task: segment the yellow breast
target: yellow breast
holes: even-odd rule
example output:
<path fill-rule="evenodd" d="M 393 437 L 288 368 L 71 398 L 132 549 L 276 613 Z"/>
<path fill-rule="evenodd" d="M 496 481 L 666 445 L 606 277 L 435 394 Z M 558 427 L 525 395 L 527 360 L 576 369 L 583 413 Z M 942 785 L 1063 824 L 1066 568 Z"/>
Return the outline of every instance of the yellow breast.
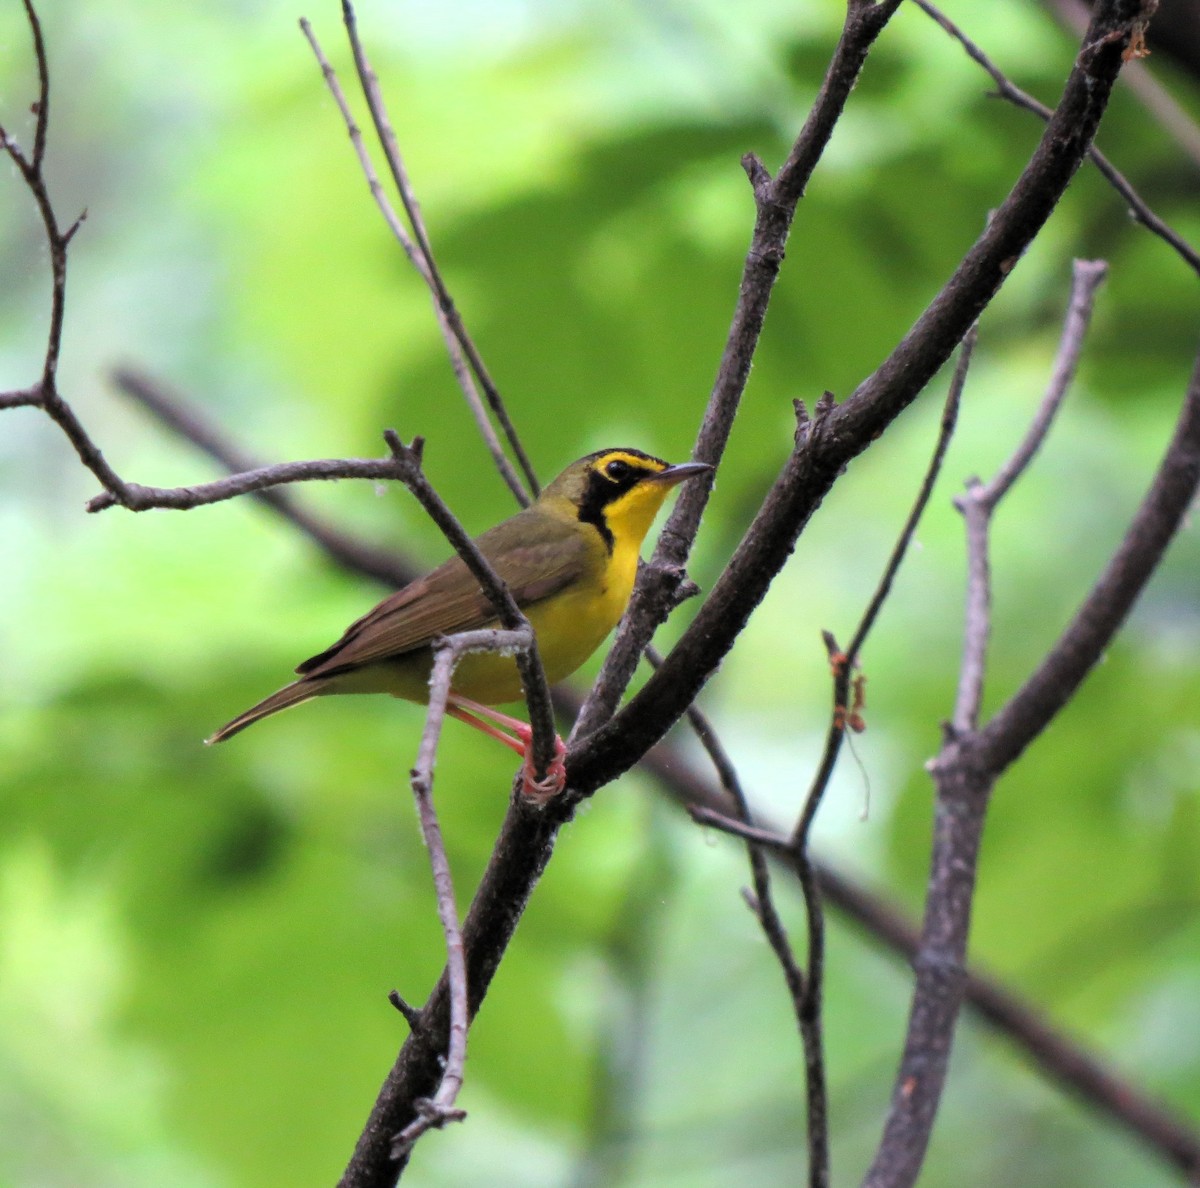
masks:
<path fill-rule="evenodd" d="M 560 682 L 576 670 L 593 654 L 621 618 L 629 599 L 636 574 L 638 552 L 636 546 L 629 548 L 615 548 L 611 560 L 602 549 L 578 581 L 555 595 L 522 608 L 536 635 L 541 660 L 549 683 Z M 488 705 L 520 700 L 524 696 L 515 659 L 492 653 L 474 653 L 464 658 L 456 670 L 452 689 L 461 695 Z M 412 700 L 425 700 L 427 691 L 423 688 Z"/>

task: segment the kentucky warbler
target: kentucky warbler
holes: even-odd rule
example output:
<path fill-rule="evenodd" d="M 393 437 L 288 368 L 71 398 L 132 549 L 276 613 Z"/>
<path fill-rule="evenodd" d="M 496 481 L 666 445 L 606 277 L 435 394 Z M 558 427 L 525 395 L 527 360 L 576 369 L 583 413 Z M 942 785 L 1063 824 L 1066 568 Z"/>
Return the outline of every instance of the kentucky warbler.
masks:
<path fill-rule="evenodd" d="M 577 669 L 603 641 L 624 612 L 634 584 L 641 542 L 670 490 L 680 482 L 712 471 L 703 463 L 670 464 L 635 449 L 600 450 L 572 464 L 547 486 L 535 503 L 479 536 L 475 542 L 531 622 L 548 681 L 558 682 Z M 435 638 L 498 624 L 492 605 L 461 559 L 456 556 L 388 597 L 350 626 L 335 644 L 297 666 L 300 677 L 233 719 L 208 739 L 208 744 L 225 740 L 261 718 L 314 697 L 328 694 L 383 693 L 415 702 L 426 702 Z M 524 787 L 528 795 L 540 798 L 562 789 L 561 739 L 554 767 L 541 785 L 534 779 L 529 756 L 530 726 L 488 707 L 520 699 L 523 687 L 513 657 L 483 652 L 465 655 L 455 670 L 447 712 L 511 747 L 525 758 Z"/>

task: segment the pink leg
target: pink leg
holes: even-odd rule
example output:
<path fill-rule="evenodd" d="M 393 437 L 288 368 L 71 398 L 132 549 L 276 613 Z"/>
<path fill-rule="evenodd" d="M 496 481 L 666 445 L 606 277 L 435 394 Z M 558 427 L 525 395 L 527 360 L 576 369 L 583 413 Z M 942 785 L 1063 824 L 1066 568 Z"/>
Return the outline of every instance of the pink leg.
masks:
<path fill-rule="evenodd" d="M 555 754 L 544 777 L 536 780 L 531 758 L 528 752 L 532 737 L 532 728 L 526 723 L 489 707 L 453 693 L 447 703 L 447 711 L 450 715 L 488 735 L 521 755 L 524 761 L 522 772 L 522 791 L 525 796 L 542 805 L 564 789 L 566 774 L 563 759 L 566 749 L 560 737 L 555 736 Z"/>

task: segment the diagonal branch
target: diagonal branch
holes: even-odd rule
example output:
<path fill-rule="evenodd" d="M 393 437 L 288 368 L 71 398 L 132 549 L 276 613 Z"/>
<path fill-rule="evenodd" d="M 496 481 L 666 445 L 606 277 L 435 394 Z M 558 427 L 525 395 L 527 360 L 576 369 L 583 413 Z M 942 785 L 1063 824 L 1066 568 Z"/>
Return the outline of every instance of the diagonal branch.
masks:
<path fill-rule="evenodd" d="M 1200 362 L 1197 363 L 1170 443 L 1149 490 L 1135 514 L 1116 552 L 1062 635 L 1034 673 L 979 733 L 979 759 L 998 773 L 1008 767 L 1064 707 L 1092 667 L 1099 661 L 1163 556 L 1195 498 L 1200 477 Z"/>
<path fill-rule="evenodd" d="M 1133 218 L 1165 242 L 1196 272 L 1200 274 L 1200 255 L 1186 240 L 1155 213 L 1124 176 L 1094 144 L 1088 151 L 1089 158 L 1101 174 L 1126 203 Z M 997 88 L 997 95 L 1015 106 L 1033 113 L 1045 121 L 1051 118 L 1053 111 L 1012 82 L 966 33 L 928 0 L 913 0 L 916 5 L 963 47 L 964 51 L 992 78 Z M 1143 71 L 1131 71 L 1128 77 L 1138 76 L 1148 78 Z"/>
<path fill-rule="evenodd" d="M 742 161 L 755 194 L 756 216 L 732 321 L 709 400 L 691 457 L 718 467 L 731 432 L 749 376 L 797 206 L 857 82 L 870 49 L 897 8 L 900 0 L 850 0 L 842 32 L 816 99 L 786 161 L 773 180 L 760 160 L 749 153 Z M 641 653 L 674 605 L 674 596 L 711 490 L 710 483 L 695 483 L 681 492 L 658 540 L 651 561 L 640 574 L 630 606 L 575 729 L 582 738 L 610 719 L 631 679 Z M 677 720 L 691 696 L 671 719 Z"/>
<path fill-rule="evenodd" d="M 678 719 L 728 651 L 791 553 L 798 536 L 847 463 L 867 448 L 918 395 L 1003 283 L 1020 256 L 1042 226 L 1084 158 L 1122 64 L 1124 50 L 1141 18 L 1141 7 L 1130 0 L 1108 0 L 1098 6 L 1097 17 L 1074 66 L 1059 105 L 1028 165 L 977 241 L 935 299 L 897 347 L 847 401 L 813 424 L 792 452 L 714 589 L 659 669 L 616 716 L 576 745 L 567 763 L 573 786 L 584 795 L 621 774 Z"/>
<path fill-rule="evenodd" d="M 411 447 L 406 447 L 392 429 L 383 433 L 397 465 L 398 476 L 419 502 L 470 570 L 495 608 L 502 626 L 507 630 L 529 632 L 528 643 L 517 651 L 516 657 L 533 730 L 532 753 L 536 777 L 544 777 L 556 756 L 556 735 L 548 685 L 539 654 L 536 637 L 508 588 L 496 574 L 477 546 L 425 478 L 420 465 L 421 439 L 416 439 Z"/>
<path fill-rule="evenodd" d="M 394 136 L 380 106 L 377 81 L 359 42 L 352 8 L 346 5 L 345 18 L 364 94 L 378 130 L 382 121 L 386 133 L 380 129 L 380 138 L 413 231 L 411 236 L 384 189 L 337 76 L 306 17 L 299 24 L 320 67 L 327 86 L 342 117 L 368 187 L 389 229 L 431 292 L 436 320 L 445 344 L 453 372 L 500 475 L 523 507 L 529 503 L 529 497 L 508 461 L 485 410 L 460 338 L 467 335 L 460 319 L 457 332 L 447 314 L 440 294 L 445 288 L 440 276 Z M 512 437 L 522 459 L 525 455 L 513 430 Z"/>
<path fill-rule="evenodd" d="M 1104 651 L 1153 573 L 1200 485 L 1200 363 L 1198 359 L 1173 436 L 1152 483 L 1108 566 L 1051 652 L 1017 694 L 979 731 L 950 728 L 940 753 L 931 766 L 937 790 L 934 843 L 921 946 L 915 961 L 917 976 L 904 1051 L 883 1136 L 864 1184 L 869 1188 L 912 1184 L 920 1170 L 940 1096 L 965 981 L 964 962 L 979 849 L 990 795 L 996 779 L 1051 722 Z"/>
<path fill-rule="evenodd" d="M 342 0 L 343 18 L 363 93 L 388 166 L 415 239 L 415 253 L 406 248 L 430 290 L 455 373 L 498 470 L 523 507 L 530 499 L 508 462 L 483 409 L 471 374 L 478 380 L 486 401 L 501 427 L 534 497 L 541 491 L 534 470 L 497 387 L 459 313 L 441 273 L 399 147 L 376 76 L 359 36 L 355 12 L 349 0 Z M 326 64 L 322 63 L 331 87 L 337 82 Z M 359 154 L 369 178 L 373 173 L 363 153 Z M 382 202 L 382 191 L 378 189 L 377 200 Z M 317 51 L 314 38 L 309 39 Z"/>

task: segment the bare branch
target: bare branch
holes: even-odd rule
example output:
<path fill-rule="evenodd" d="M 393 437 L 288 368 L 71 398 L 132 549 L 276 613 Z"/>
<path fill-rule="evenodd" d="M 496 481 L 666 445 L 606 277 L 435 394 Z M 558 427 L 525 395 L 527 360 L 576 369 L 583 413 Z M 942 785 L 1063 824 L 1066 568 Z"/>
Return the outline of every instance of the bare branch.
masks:
<path fill-rule="evenodd" d="M 465 958 L 451 873 L 432 797 L 433 771 L 455 664 L 461 652 L 457 641 L 449 640 L 435 646 L 426 721 L 410 779 L 423 835 L 429 852 L 439 918 L 446 943 L 450 1001 L 450 1019 L 447 1049 L 441 1082 L 434 1096 L 422 1103 L 417 1117 L 397 1136 L 393 1148 L 393 1158 L 408 1152 L 421 1135 L 431 1128 L 466 1116 L 453 1106 L 463 1082 L 468 1023 Z"/>
<path fill-rule="evenodd" d="M 42 402 L 40 383 L 25 389 L 0 393 L 0 410 L 22 407 L 40 407 Z"/>
<path fill-rule="evenodd" d="M 967 537 L 968 581 L 963 652 L 955 705 L 951 721 L 958 732 L 976 729 L 982 697 L 990 623 L 990 590 L 989 537 L 990 519 L 997 505 L 1030 463 L 1044 440 L 1074 376 L 1093 309 L 1096 291 L 1108 272 L 1105 262 L 1076 260 L 1074 264 L 1071 298 L 1050 381 L 1039 407 L 1021 443 L 988 484 L 982 484 L 976 479 L 968 482 L 965 494 L 955 499 L 954 505 L 964 516 Z"/>
<path fill-rule="evenodd" d="M 792 849 L 791 836 L 773 829 L 757 826 L 739 818 L 728 817 L 723 810 L 689 800 L 684 802 L 686 810 L 697 824 L 711 827 L 753 844 L 790 856 Z"/>
<path fill-rule="evenodd" d="M 378 459 L 335 459 L 298 461 L 273 464 L 205 483 L 175 488 L 157 488 L 134 483 L 122 483 L 121 493 L 106 491 L 92 498 L 85 507 L 93 514 L 118 505 L 134 513 L 155 509 L 188 510 L 289 483 L 344 479 L 397 479 L 398 471 L 393 458 Z"/>
<path fill-rule="evenodd" d="M 1195 271 L 1200 273 L 1200 254 L 1189 243 L 1154 212 L 1124 176 L 1094 144 L 1088 151 L 1088 156 L 1102 175 L 1127 204 L 1133 218 L 1166 243 Z M 998 96 L 1018 107 L 1031 112 L 1046 121 L 1052 117 L 1053 111 L 1013 83 L 966 33 L 928 0 L 914 0 L 915 4 L 961 45 L 968 55 L 985 70 L 996 84 Z M 1129 77 L 1151 78 L 1144 70 L 1130 71 Z M 1086 27 L 1086 13 L 1079 26 L 1081 30 Z"/>
<path fill-rule="evenodd" d="M 195 405 L 149 376 L 129 368 L 120 368 L 111 377 L 119 390 L 147 411 L 171 432 L 190 443 L 230 473 L 260 470 L 264 464 L 233 441 Z M 400 588 L 414 579 L 420 571 L 416 564 L 390 550 L 382 549 L 339 530 L 301 506 L 287 489 L 267 486 L 249 494 L 252 498 L 273 509 L 339 564 L 356 573 L 365 575 L 393 589 Z"/>
<path fill-rule="evenodd" d="M 1096 292 L 1107 275 L 1108 267 L 1105 261 L 1076 260 L 1073 265 L 1072 291 L 1064 327 L 1047 390 L 1033 421 L 1019 447 L 990 482 L 980 490 L 979 497 L 992 510 L 1030 463 L 1045 437 L 1075 374 L 1093 309 Z"/>
<path fill-rule="evenodd" d="M 41 408 L 61 428 L 84 464 L 106 489 L 87 503 L 88 511 L 95 512 L 118 505 L 134 511 L 156 508 L 188 509 L 290 482 L 353 477 L 377 479 L 397 477 L 393 459 L 373 460 L 356 459 L 297 462 L 256 468 L 209 483 L 177 488 L 157 488 L 124 481 L 110 465 L 56 384 L 66 295 L 68 245 L 81 223 L 82 216 L 64 231 L 60 227 L 43 175 L 48 118 L 48 77 L 41 28 L 30 0 L 25 3 L 33 33 L 41 83 L 35 146 L 31 159 L 5 133 L 0 133 L 0 144 L 16 165 L 41 214 L 51 265 L 52 281 L 50 322 L 42 378 L 28 389 L 0 394 L 0 410 L 26 406 Z"/>
<path fill-rule="evenodd" d="M 1152 575 L 1192 504 L 1200 481 L 1200 361 L 1192 376 L 1175 432 L 1149 491 L 1142 501 L 1112 559 L 1049 654 L 1016 694 L 997 712 L 980 733 L 980 755 L 998 774 L 1011 764 L 1069 700 L 1092 667 L 1098 662 Z"/>
<path fill-rule="evenodd" d="M 395 185 L 411 225 L 421 263 L 417 267 L 431 291 L 454 371 L 498 470 L 522 506 L 531 500 L 508 462 L 484 410 L 471 376 L 473 372 L 523 471 L 533 497 L 541 491 L 534 470 L 498 390 L 460 316 L 435 259 L 420 210 L 404 164 L 377 79 L 358 34 L 357 19 L 349 0 L 343 0 L 343 18 L 364 96 Z M 327 80 L 333 75 L 323 62 Z M 360 155 L 366 169 L 365 153 Z"/>
<path fill-rule="evenodd" d="M 756 156 L 742 159 L 755 196 L 756 216 L 732 321 L 708 403 L 691 458 L 718 466 L 733 426 L 782 262 L 796 207 L 858 79 L 870 49 L 900 1 L 851 0 L 837 46 L 819 92 L 784 166 L 773 180 Z M 612 717 L 644 649 L 671 608 L 679 575 L 683 572 L 713 484 L 694 483 L 681 492 L 657 542 L 650 563 L 641 571 L 629 608 L 576 726 L 576 736 L 584 737 Z M 675 714 L 676 719 L 693 698 L 688 697 Z"/>
<path fill-rule="evenodd" d="M 977 339 L 977 323 L 968 330 L 961 343 L 959 355 L 944 404 L 935 447 L 912 507 L 895 545 L 873 596 L 865 611 L 846 651 L 849 667 L 858 658 L 869 634 L 890 593 L 893 583 L 913 538 L 935 486 L 956 427 L 963 391 Z M 841 705 L 847 704 L 844 696 Z"/>
<path fill-rule="evenodd" d="M 1029 680 L 981 731 L 951 731 L 931 769 L 937 789 L 934 844 L 921 946 L 915 962 L 917 976 L 904 1051 L 884 1135 L 864 1184 L 869 1188 L 912 1184 L 919 1171 L 940 1097 L 965 981 L 964 962 L 980 840 L 994 781 L 1051 722 L 1104 651 L 1153 572 L 1179 526 L 1200 484 L 1200 363 L 1198 359 L 1173 436 L 1152 483 L 1115 554 L 1063 635 Z"/>
<path fill-rule="evenodd" d="M 435 316 L 446 347 L 455 376 L 499 473 L 522 506 L 529 504 L 529 497 L 506 457 L 489 420 L 462 347 L 441 304 L 432 268 L 436 267 L 426 250 L 427 240 L 415 243 L 384 190 L 334 69 L 321 47 L 307 19 L 301 17 L 300 26 L 320 66 L 325 80 L 346 125 L 348 134 L 371 193 L 390 230 L 430 290 L 433 300 Z M 407 201 L 405 210 L 419 211 L 414 200 L 410 209 Z M 407 174 L 394 170 L 407 184 Z"/>
<path fill-rule="evenodd" d="M 34 170 L 40 173 L 45 155 L 48 132 L 50 87 L 50 79 L 45 45 L 39 20 L 33 4 L 31 0 L 24 0 L 24 5 L 33 36 L 39 83 L 39 96 L 38 100 L 34 150 L 31 164 Z"/>
<path fill-rule="evenodd" d="M 619 775 L 678 719 L 728 651 L 787 558 L 804 526 L 846 464 L 874 441 L 915 398 L 965 334 L 1049 215 L 1083 158 L 1100 119 L 1141 10 L 1129 11 L 1130 0 L 1107 0 L 1098 6 L 1097 22 L 1072 71 L 1060 103 L 1027 167 L 959 267 L 904 339 L 849 399 L 806 429 L 715 587 L 661 667 L 613 719 L 574 745 L 568 763 L 573 789 L 584 795 Z"/>
<path fill-rule="evenodd" d="M 712 762 L 724 792 L 735 805 L 747 832 L 738 834 L 746 842 L 754 889 L 748 900 L 785 978 L 805 1056 L 809 1188 L 827 1188 L 830 1178 L 828 1099 L 818 993 L 815 998 L 811 989 L 814 977 L 821 978 L 820 959 L 824 946 L 817 940 L 823 921 L 818 919 L 815 931 L 811 914 L 809 920 L 809 970 L 807 978 L 797 963 L 787 931 L 774 902 L 769 869 L 764 851 L 750 835 L 753 828 L 749 805 L 736 770 L 707 717 L 694 703 L 687 711 L 687 719 Z M 646 649 L 652 665 L 660 661 L 653 648 Z"/>
<path fill-rule="evenodd" d="M 392 205 L 381 183 L 363 139 L 360 127 L 354 117 L 334 69 L 320 45 L 308 19 L 303 17 L 299 21 L 299 25 L 320 67 L 327 86 L 345 123 L 350 140 L 371 193 L 389 228 L 411 262 L 425 280 L 429 281 L 428 269 L 424 259 Z"/>
<path fill-rule="evenodd" d="M 527 650 L 533 643 L 533 632 L 527 627 L 514 631 L 485 630 L 461 633 L 435 643 L 426 721 L 411 779 L 423 836 L 429 851 L 439 917 L 446 942 L 450 1008 L 449 1037 L 441 1080 L 435 1095 L 417 1103 L 418 1116 L 395 1137 L 391 1157 L 396 1160 L 408 1153 L 424 1132 L 464 1118 L 466 1113 L 454 1105 L 463 1083 L 469 1015 L 465 957 L 451 873 L 432 796 L 433 774 L 440 734 L 445 718 L 454 669 L 460 658 L 471 651 Z"/>

